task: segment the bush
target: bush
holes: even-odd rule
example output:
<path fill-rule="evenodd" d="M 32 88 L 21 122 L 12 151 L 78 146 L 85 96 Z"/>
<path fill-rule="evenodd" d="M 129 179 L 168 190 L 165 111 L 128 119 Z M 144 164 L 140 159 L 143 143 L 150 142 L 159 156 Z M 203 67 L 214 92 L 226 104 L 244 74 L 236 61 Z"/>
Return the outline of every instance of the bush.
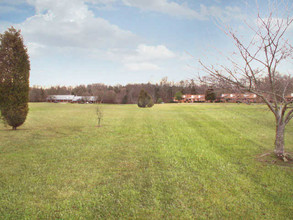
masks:
<path fill-rule="evenodd" d="M 216 99 L 216 95 L 213 88 L 208 88 L 210 89 L 207 89 L 205 94 L 205 98 L 207 101 L 214 102 Z"/>
<path fill-rule="evenodd" d="M 161 99 L 160 97 L 157 101 L 157 103 L 161 104 L 162 103 L 163 103 L 162 97 Z"/>
<path fill-rule="evenodd" d="M 178 101 L 182 100 L 183 96 L 183 95 L 181 91 L 177 91 L 175 94 L 175 99 Z"/>
<path fill-rule="evenodd" d="M 148 107 L 152 107 L 154 104 L 152 97 L 144 90 L 142 89 L 140 92 L 138 99 L 138 106 L 142 108 Z"/>
<path fill-rule="evenodd" d="M 147 103 L 147 107 L 153 107 L 154 103 L 151 97 L 150 100 L 148 104 Z"/>

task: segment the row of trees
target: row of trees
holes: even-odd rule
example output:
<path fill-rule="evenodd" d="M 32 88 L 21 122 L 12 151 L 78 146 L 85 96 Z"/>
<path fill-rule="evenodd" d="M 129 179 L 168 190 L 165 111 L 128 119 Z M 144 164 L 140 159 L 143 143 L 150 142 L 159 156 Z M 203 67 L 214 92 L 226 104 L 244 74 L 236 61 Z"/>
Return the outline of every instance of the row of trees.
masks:
<path fill-rule="evenodd" d="M 136 104 L 141 90 L 144 89 L 153 99 L 155 103 L 166 102 L 172 102 L 175 93 L 179 91 L 184 94 L 204 94 L 208 87 L 207 85 L 203 84 L 196 84 L 194 80 L 187 80 L 176 83 L 168 81 L 167 77 L 164 77 L 159 83 L 155 84 L 150 83 L 142 84 L 128 84 L 124 86 L 120 85 L 112 86 L 108 86 L 103 84 L 99 84 L 81 85 L 75 87 L 57 86 L 48 88 L 44 88 L 35 86 L 30 89 L 30 102 L 41 102 L 46 101 L 46 98 L 50 95 L 67 95 L 90 96 L 96 96 L 99 102 L 107 103 L 128 104 Z"/>
<path fill-rule="evenodd" d="M 181 99 L 183 94 L 201 94 L 206 95 L 206 100 L 214 101 L 214 100 L 223 93 L 234 93 L 241 92 L 239 89 L 231 87 L 224 82 L 215 80 L 208 83 L 197 83 L 193 80 L 187 80 L 176 83 L 168 81 L 167 78 L 163 78 L 160 83 L 154 84 L 149 83 L 145 84 L 128 84 L 125 86 L 120 85 L 112 86 L 108 86 L 104 84 L 100 84 L 80 85 L 75 87 L 57 86 L 48 88 L 44 88 L 35 86 L 30 88 L 29 98 L 30 102 L 45 102 L 49 95 L 67 95 L 90 96 L 96 96 L 99 102 L 113 104 L 136 104 L 141 90 L 144 89 L 153 99 L 155 103 L 159 103 L 163 102 L 167 103 L 172 102 L 175 96 L 177 100 Z M 276 74 L 276 89 L 281 90 L 282 86 L 285 82 L 288 84 L 285 95 L 288 95 L 293 92 L 293 79 L 285 75 Z M 265 77 L 259 81 L 263 91 L 270 91 L 270 81 L 268 77 Z"/>

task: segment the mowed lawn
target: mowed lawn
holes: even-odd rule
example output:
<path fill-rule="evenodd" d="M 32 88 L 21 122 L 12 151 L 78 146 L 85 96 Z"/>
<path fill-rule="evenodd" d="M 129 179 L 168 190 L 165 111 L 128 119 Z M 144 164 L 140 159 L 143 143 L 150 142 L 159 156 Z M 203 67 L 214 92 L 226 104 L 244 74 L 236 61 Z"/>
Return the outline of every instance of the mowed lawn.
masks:
<path fill-rule="evenodd" d="M 11 131 L 8 127 L 0 126 L 0 219 L 177 219 L 293 219 L 293 166 L 279 166 L 270 161 L 262 163 L 256 158 L 260 155 L 273 150 L 274 134 L 274 118 L 264 105 L 228 104 L 168 104 L 156 105 L 150 109 L 141 109 L 134 105 L 102 105 L 104 116 L 101 127 L 97 127 L 97 118 L 95 112 L 96 105 L 64 104 L 30 104 L 30 111 L 26 122 L 18 131 Z M 293 152 L 293 120 L 288 126 L 286 132 L 286 150 Z"/>

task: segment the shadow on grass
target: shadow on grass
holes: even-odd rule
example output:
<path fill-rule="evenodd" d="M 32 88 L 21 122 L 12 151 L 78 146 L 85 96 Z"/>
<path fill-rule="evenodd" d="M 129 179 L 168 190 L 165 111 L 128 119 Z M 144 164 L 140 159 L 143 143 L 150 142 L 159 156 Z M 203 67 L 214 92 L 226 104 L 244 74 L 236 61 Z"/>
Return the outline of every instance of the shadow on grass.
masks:
<path fill-rule="evenodd" d="M 287 157 L 286 155 L 287 160 L 285 161 L 281 158 L 276 156 L 274 152 L 270 151 L 256 156 L 256 160 L 260 162 L 268 165 L 272 165 L 283 166 L 293 168 L 293 156 L 292 158 L 293 153 L 286 152 Z"/>
<path fill-rule="evenodd" d="M 14 130 L 11 128 L 1 128 L 0 131 L 8 132 L 12 132 L 23 131 L 31 130 L 32 129 L 24 128 L 19 128 L 15 130 Z"/>

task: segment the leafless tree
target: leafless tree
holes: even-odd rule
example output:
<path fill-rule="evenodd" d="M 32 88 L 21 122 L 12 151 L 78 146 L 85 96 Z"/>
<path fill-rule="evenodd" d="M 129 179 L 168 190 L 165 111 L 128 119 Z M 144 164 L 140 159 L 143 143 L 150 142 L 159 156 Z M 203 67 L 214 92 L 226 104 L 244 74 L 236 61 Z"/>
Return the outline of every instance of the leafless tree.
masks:
<path fill-rule="evenodd" d="M 105 96 L 105 94 L 107 90 L 107 86 L 103 84 L 92 84 L 90 87 L 92 94 L 92 95 L 96 97 L 96 101 L 99 103 L 102 103 Z"/>
<path fill-rule="evenodd" d="M 103 113 L 102 109 L 101 104 L 97 104 L 96 111 L 98 122 L 98 127 L 101 127 L 101 122 L 103 118 Z"/>
<path fill-rule="evenodd" d="M 286 38 L 287 31 L 293 21 L 287 6 L 281 5 L 282 9 L 287 8 L 281 12 L 285 12 L 285 16 L 278 15 L 279 3 L 278 7 L 273 7 L 267 16 L 261 16 L 259 11 L 254 26 L 244 22 L 249 31 L 253 33 L 253 37 L 248 41 L 239 37 L 237 33 L 230 26 L 222 25 L 221 26 L 225 33 L 231 38 L 237 49 L 235 53 L 236 57 L 232 56 L 227 56 L 230 65 L 207 65 L 201 61 L 199 61 L 202 68 L 207 74 L 206 81 L 221 84 L 233 90 L 237 89 L 239 91 L 253 93 L 260 97 L 274 115 L 276 122 L 275 154 L 286 161 L 288 156 L 284 151 L 284 135 L 285 127 L 293 117 L 292 100 L 286 99 L 291 80 L 290 75 L 286 76 L 289 80 L 279 80 L 278 67 L 286 62 L 292 62 L 293 47 Z M 265 88 L 264 83 L 267 85 Z"/>

